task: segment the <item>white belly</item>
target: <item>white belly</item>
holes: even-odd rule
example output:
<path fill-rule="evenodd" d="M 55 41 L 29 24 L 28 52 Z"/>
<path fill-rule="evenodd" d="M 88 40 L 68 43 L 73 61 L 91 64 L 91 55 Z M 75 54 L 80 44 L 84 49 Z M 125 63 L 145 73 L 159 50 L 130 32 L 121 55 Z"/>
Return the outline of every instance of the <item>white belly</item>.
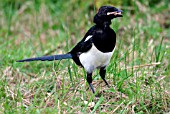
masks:
<path fill-rule="evenodd" d="M 91 49 L 87 52 L 86 53 L 82 53 L 79 57 L 81 63 L 85 69 L 88 73 L 92 73 L 94 69 L 107 66 L 109 63 L 111 58 L 114 51 L 114 50 L 111 52 L 104 53 L 98 50 L 94 45 L 95 44 L 93 44 Z"/>

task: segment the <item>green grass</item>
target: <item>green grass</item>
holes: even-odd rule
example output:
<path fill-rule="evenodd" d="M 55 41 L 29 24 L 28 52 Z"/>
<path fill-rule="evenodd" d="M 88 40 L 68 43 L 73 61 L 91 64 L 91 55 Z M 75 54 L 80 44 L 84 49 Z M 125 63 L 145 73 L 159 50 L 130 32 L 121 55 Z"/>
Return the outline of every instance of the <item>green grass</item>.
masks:
<path fill-rule="evenodd" d="M 141 2 L 133 2 L 129 3 L 125 1 L 113 2 L 116 6 L 124 10 L 124 18 L 113 19 L 111 27 L 117 32 L 117 42 L 116 49 L 110 64 L 107 69 L 107 74 L 106 78 L 111 86 L 111 89 L 107 88 L 99 75 L 98 71 L 94 72 L 93 77 L 93 84 L 97 93 L 101 95 L 98 99 L 92 93 L 85 79 L 85 71 L 75 65 L 72 60 L 66 60 L 50 62 L 42 62 L 18 63 L 14 61 L 21 59 L 45 55 L 59 54 L 68 52 L 83 36 L 86 32 L 93 24 L 93 17 L 97 11 L 98 7 L 104 4 L 114 4 L 106 0 L 102 2 L 92 1 L 81 2 L 77 0 L 71 0 L 63 3 L 63 0 L 53 1 L 41 1 L 39 0 L 22 2 L 21 0 L 16 0 L 15 2 L 9 0 L 5 1 L 1 1 L 0 8 L 0 67 L 0 113 L 75 113 L 133 113 L 137 113 L 141 114 L 146 113 L 166 113 L 170 112 L 170 58 L 170 22 L 169 13 L 170 9 L 168 5 L 168 1 L 164 0 L 154 4 L 141 0 Z"/>

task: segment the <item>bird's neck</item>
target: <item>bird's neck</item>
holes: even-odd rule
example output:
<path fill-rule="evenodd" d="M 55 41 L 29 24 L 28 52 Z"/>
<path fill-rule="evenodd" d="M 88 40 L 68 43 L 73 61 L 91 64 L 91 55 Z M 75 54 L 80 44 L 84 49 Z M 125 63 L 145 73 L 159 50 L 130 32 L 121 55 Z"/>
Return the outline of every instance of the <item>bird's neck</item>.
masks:
<path fill-rule="evenodd" d="M 93 22 L 97 24 L 96 25 L 101 27 L 105 29 L 110 28 L 111 22 L 111 20 L 105 20 L 100 18 L 96 15 L 94 18 Z"/>
<path fill-rule="evenodd" d="M 105 30 L 109 29 L 110 27 L 110 23 L 106 22 L 102 23 L 103 24 L 99 23 L 100 24 L 96 23 L 96 25 L 97 27 L 102 29 Z"/>
<path fill-rule="evenodd" d="M 104 30 L 105 29 L 110 28 L 111 22 L 110 20 L 110 22 L 106 21 L 103 23 Z"/>

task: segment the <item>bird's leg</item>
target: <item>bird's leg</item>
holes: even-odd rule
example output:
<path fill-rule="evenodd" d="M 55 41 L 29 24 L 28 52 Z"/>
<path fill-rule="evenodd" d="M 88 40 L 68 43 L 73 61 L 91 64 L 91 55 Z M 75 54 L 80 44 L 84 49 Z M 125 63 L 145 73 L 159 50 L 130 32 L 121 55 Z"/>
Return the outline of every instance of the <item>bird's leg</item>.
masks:
<path fill-rule="evenodd" d="M 95 93 L 92 83 L 92 73 L 87 73 L 87 81 L 93 93 Z"/>
<path fill-rule="evenodd" d="M 106 80 L 105 79 L 106 70 L 105 67 L 101 67 L 103 68 L 100 68 L 100 75 L 103 80 L 110 89 L 110 86 Z"/>

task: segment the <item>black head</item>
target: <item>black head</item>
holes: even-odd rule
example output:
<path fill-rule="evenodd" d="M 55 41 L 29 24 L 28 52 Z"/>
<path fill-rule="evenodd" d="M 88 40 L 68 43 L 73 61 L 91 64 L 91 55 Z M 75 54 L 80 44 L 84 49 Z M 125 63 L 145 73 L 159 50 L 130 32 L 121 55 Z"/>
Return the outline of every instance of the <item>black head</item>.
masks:
<path fill-rule="evenodd" d="M 110 6 L 101 6 L 103 7 L 99 7 L 101 8 L 99 9 L 97 14 L 95 15 L 94 19 L 94 23 L 96 23 L 98 25 L 102 25 L 106 24 L 106 23 L 110 25 L 111 24 L 111 20 L 118 17 L 123 17 L 122 12 L 122 10 L 120 10 L 114 7 Z"/>

